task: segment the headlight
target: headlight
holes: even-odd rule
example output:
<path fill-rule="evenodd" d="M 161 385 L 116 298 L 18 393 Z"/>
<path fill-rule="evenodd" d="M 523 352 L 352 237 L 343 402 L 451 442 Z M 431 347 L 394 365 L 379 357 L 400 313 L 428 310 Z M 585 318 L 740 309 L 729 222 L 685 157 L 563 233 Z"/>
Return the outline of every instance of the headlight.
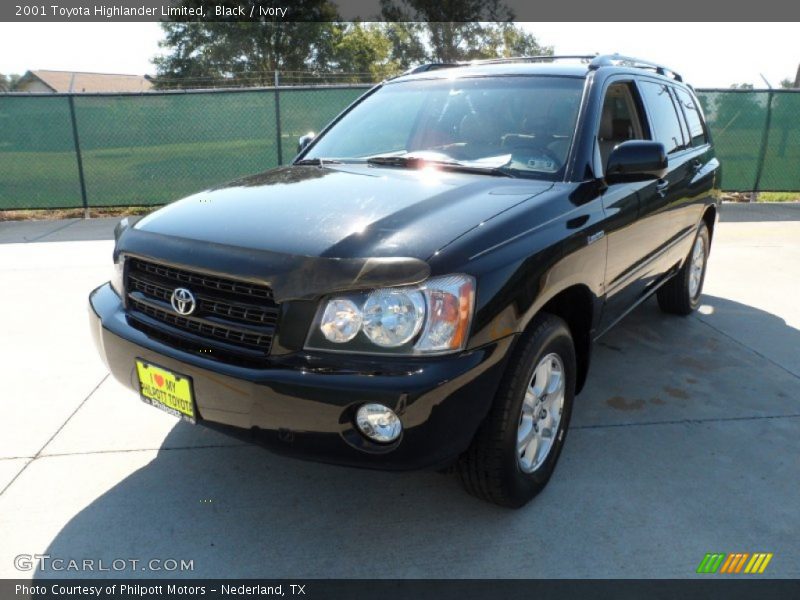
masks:
<path fill-rule="evenodd" d="M 371 341 L 379 346 L 390 348 L 398 347 L 410 341 L 421 329 L 425 314 L 425 305 L 422 295 L 419 291 L 395 290 L 388 289 L 372 292 L 362 307 L 363 316 L 363 331 Z"/>
<path fill-rule="evenodd" d="M 425 292 L 428 314 L 425 328 L 416 347 L 419 352 L 438 352 L 463 348 L 466 342 L 474 304 L 474 279 L 460 275 L 437 279 L 435 286 L 427 286 Z"/>
<path fill-rule="evenodd" d="M 125 298 L 124 289 L 124 264 L 125 256 L 119 256 L 115 262 L 110 282 L 112 287 L 119 297 L 123 299 Z"/>
<path fill-rule="evenodd" d="M 358 306 L 350 300 L 343 298 L 339 298 L 329 301 L 326 307 L 320 325 L 320 329 L 327 340 L 334 343 L 343 343 L 352 340 L 358 333 L 362 324 L 362 314 Z"/>
<path fill-rule="evenodd" d="M 474 306 L 475 283 L 472 277 L 460 274 L 433 278 L 417 286 L 381 289 L 340 295 L 329 298 L 322 303 L 306 342 L 306 348 L 361 353 L 387 353 L 411 355 L 452 352 L 462 350 L 466 343 Z"/>

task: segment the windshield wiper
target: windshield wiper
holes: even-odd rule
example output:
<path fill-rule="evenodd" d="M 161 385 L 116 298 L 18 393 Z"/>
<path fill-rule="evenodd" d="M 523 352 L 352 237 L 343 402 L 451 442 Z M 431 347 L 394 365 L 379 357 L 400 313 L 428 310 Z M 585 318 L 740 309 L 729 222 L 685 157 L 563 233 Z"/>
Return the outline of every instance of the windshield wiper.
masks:
<path fill-rule="evenodd" d="M 438 160 L 434 160 L 411 156 L 374 156 L 367 159 L 367 163 L 371 165 L 415 169 L 419 169 L 429 166 L 434 166 L 445 169 L 454 171 L 510 177 L 516 177 L 509 169 L 501 167 L 495 167 L 465 164 L 457 161 Z"/>
<path fill-rule="evenodd" d="M 324 166 L 324 164 L 340 164 L 343 162 L 341 160 L 326 158 L 309 158 L 300 160 L 294 163 L 294 165 L 311 166 Z"/>

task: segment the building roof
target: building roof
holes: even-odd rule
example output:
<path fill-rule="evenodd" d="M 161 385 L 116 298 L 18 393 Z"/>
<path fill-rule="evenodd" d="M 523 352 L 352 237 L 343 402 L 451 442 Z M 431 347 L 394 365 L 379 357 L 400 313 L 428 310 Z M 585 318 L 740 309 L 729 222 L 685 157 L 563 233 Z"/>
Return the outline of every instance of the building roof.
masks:
<path fill-rule="evenodd" d="M 37 79 L 50 88 L 55 92 L 62 93 L 70 92 L 83 93 L 112 92 L 139 92 L 148 91 L 153 87 L 151 82 L 143 76 L 137 75 L 82 72 L 47 70 L 33 70 L 27 72 L 20 80 L 16 87 L 21 86 L 26 80 Z"/>

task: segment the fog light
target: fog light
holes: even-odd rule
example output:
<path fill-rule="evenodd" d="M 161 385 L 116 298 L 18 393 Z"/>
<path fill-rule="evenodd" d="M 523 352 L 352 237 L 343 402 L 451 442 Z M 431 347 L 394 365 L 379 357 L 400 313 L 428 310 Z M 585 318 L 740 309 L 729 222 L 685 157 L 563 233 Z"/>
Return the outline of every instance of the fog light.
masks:
<path fill-rule="evenodd" d="M 370 439 L 376 442 L 387 443 L 394 441 L 398 438 L 402 431 L 402 425 L 398 416 L 390 409 L 382 404 L 365 404 L 358 409 L 356 417 L 356 422 L 360 431 Z"/>

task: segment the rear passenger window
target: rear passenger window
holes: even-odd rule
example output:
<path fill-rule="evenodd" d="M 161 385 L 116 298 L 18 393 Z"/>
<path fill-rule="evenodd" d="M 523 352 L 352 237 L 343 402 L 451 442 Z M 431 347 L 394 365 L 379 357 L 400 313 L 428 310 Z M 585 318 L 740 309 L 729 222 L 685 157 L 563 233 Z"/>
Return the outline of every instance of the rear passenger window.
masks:
<path fill-rule="evenodd" d="M 641 82 L 641 87 L 647 110 L 650 116 L 653 132 L 653 139 L 664 144 L 667 154 L 674 153 L 687 147 L 683 137 L 681 125 L 672 97 L 666 85 L 653 82 Z"/>
<path fill-rule="evenodd" d="M 689 93 L 676 87 L 675 91 L 678 99 L 683 109 L 688 124 L 691 141 L 693 146 L 699 146 L 707 143 L 707 138 L 701 115 L 696 102 Z"/>

